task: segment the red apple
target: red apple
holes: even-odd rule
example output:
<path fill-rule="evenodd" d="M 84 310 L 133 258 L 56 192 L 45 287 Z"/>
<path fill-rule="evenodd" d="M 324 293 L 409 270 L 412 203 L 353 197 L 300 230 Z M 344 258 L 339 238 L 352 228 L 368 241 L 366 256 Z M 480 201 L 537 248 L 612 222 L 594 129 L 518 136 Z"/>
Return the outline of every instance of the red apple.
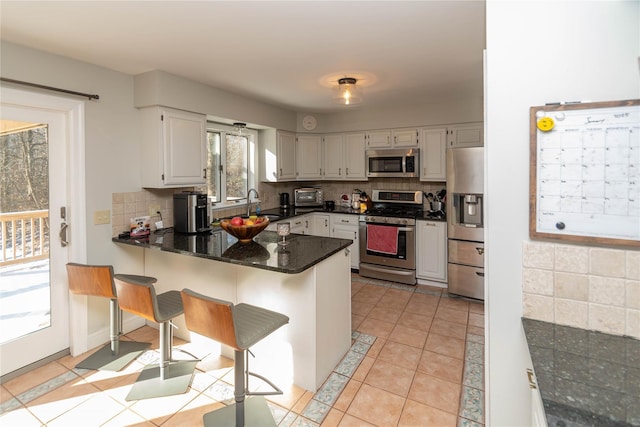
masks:
<path fill-rule="evenodd" d="M 230 224 L 234 226 L 242 226 L 244 223 L 243 219 L 240 217 L 234 217 L 230 220 Z"/>

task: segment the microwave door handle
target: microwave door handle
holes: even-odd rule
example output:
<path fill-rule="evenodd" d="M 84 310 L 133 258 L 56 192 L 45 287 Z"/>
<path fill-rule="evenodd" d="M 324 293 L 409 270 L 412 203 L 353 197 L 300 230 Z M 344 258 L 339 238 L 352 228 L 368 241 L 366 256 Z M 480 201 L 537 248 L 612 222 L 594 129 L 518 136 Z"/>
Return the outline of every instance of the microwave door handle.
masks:
<path fill-rule="evenodd" d="M 403 155 L 402 158 L 402 173 L 406 173 L 407 172 L 406 163 L 407 156 L 405 155 Z"/>

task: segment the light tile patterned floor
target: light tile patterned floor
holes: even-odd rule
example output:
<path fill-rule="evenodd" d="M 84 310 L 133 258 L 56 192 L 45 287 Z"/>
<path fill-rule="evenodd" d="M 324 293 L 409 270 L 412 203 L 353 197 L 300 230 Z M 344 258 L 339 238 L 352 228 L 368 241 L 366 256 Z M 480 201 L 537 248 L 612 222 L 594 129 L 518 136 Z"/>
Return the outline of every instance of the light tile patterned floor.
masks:
<path fill-rule="evenodd" d="M 286 427 L 320 426 L 324 427 L 463 426 L 479 426 L 484 424 L 484 311 L 483 304 L 450 297 L 440 289 L 420 286 L 413 287 L 362 278 L 355 273 L 352 277 L 352 347 L 319 390 L 314 394 L 294 386 L 285 389 L 282 396 L 268 396 L 270 408 L 279 426 Z M 0 399 L 0 426 L 202 426 L 202 415 L 233 401 L 233 362 L 223 357 L 207 356 L 199 364 L 190 390 L 184 395 L 130 402 L 124 399 L 142 367 L 157 360 L 158 352 L 148 351 L 121 372 L 86 371 L 72 368 L 87 354 L 74 358 L 66 357 L 2 384 Z M 145 327 L 127 334 L 125 338 L 152 342 L 152 348 L 159 346 L 157 329 Z M 177 340 L 175 344 L 196 354 L 198 349 Z"/>

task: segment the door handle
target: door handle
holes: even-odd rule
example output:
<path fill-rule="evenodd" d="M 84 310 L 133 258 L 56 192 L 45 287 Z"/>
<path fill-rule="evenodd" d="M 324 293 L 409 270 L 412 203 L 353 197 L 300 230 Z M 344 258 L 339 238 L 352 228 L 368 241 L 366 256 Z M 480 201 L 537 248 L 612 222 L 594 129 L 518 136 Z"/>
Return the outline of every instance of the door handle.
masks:
<path fill-rule="evenodd" d="M 476 247 L 476 251 L 477 251 L 479 255 L 483 255 L 484 251 L 484 248 L 482 247 Z"/>
<path fill-rule="evenodd" d="M 68 225 L 66 222 L 62 222 L 59 234 L 61 246 L 64 247 L 68 246 L 69 242 L 67 240 L 67 233 Z"/>
<path fill-rule="evenodd" d="M 414 230 L 413 228 L 399 227 L 398 226 L 398 231 L 413 232 Z"/>
<path fill-rule="evenodd" d="M 482 272 L 475 272 L 475 274 L 481 277 L 484 277 L 485 274 Z"/>

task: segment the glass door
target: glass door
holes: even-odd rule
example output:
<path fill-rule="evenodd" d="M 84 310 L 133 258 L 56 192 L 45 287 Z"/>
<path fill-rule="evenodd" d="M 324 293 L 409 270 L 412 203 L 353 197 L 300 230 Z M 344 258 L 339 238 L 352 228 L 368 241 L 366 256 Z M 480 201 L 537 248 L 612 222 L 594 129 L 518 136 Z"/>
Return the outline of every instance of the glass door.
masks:
<path fill-rule="evenodd" d="M 69 321 L 68 290 L 65 267 L 68 257 L 65 240 L 67 195 L 67 123 L 65 113 L 13 104 L 9 105 L 3 99 L 0 117 L 0 349 L 0 375 L 4 375 L 69 348 Z"/>

